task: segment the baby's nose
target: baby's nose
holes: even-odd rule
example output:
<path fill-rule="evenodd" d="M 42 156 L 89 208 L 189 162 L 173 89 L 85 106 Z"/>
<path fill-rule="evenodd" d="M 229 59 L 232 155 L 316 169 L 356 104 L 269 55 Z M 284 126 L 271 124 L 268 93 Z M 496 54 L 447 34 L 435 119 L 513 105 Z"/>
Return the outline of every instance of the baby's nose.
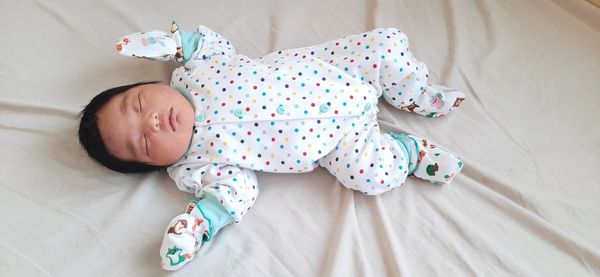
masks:
<path fill-rule="evenodd" d="M 159 131 L 160 129 L 160 125 L 159 116 L 157 112 L 151 112 L 146 120 L 146 129 L 151 131 L 154 132 Z"/>

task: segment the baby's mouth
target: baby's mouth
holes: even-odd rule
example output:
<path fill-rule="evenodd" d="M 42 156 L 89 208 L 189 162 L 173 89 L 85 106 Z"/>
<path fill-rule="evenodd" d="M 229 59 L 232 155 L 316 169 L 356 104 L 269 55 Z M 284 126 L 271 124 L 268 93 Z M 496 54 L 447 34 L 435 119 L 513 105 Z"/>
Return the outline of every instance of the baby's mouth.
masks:
<path fill-rule="evenodd" d="M 175 115 L 173 111 L 173 108 L 171 108 L 169 112 L 169 124 L 173 132 L 176 132 L 176 120 Z"/>

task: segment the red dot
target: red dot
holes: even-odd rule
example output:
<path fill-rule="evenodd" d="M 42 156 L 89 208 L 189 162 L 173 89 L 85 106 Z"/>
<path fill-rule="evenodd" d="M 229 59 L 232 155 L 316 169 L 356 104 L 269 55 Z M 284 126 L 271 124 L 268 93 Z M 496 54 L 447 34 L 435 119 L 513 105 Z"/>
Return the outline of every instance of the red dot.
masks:
<path fill-rule="evenodd" d="M 221 173 L 219 172 L 218 171 L 216 175 L 218 176 L 221 176 Z"/>
<path fill-rule="evenodd" d="M 364 172 L 364 170 L 362 169 L 358 172 L 361 174 L 365 173 Z"/>
<path fill-rule="evenodd" d="M 270 139 L 272 140 L 270 141 L 275 142 L 276 139 L 274 137 Z"/>
<path fill-rule="evenodd" d="M 357 42 L 357 45 L 361 45 L 361 42 Z"/>
<path fill-rule="evenodd" d="M 377 68 L 377 64 L 373 64 L 373 68 Z"/>
<path fill-rule="evenodd" d="M 333 134 L 330 134 L 329 137 L 332 138 L 333 138 Z"/>
<path fill-rule="evenodd" d="M 334 45 L 339 46 L 339 42 L 335 42 L 337 43 Z"/>
<path fill-rule="evenodd" d="M 251 131 L 248 131 L 247 134 L 249 136 L 252 134 Z"/>
<path fill-rule="evenodd" d="M 242 159 L 245 160 L 246 158 L 246 156 L 242 156 Z"/>
<path fill-rule="evenodd" d="M 268 161 L 266 161 L 266 165 L 270 165 L 270 162 Z"/>
<path fill-rule="evenodd" d="M 381 180 L 381 184 L 384 184 L 386 182 L 383 180 Z"/>
<path fill-rule="evenodd" d="M 303 152 L 303 156 L 307 156 L 307 152 Z"/>
<path fill-rule="evenodd" d="M 249 107 L 245 107 L 247 108 L 245 109 L 247 112 L 251 110 L 250 109 Z"/>
<path fill-rule="evenodd" d="M 257 88 L 257 86 L 253 86 L 253 89 L 256 90 Z"/>
<path fill-rule="evenodd" d="M 311 107 L 315 107 L 315 103 L 311 103 Z"/>
<path fill-rule="evenodd" d="M 387 52 L 390 53 L 391 53 L 391 49 L 387 49 Z"/>
<path fill-rule="evenodd" d="M 220 105 L 225 106 L 227 104 L 224 102 Z"/>
<path fill-rule="evenodd" d="M 313 132 L 313 128 L 311 128 L 310 127 L 309 132 Z"/>
<path fill-rule="evenodd" d="M 234 82 L 234 80 L 230 80 L 230 84 L 233 84 Z"/>
<path fill-rule="evenodd" d="M 316 86 L 320 86 L 320 83 L 316 83 Z"/>
<path fill-rule="evenodd" d="M 271 116 L 274 117 L 275 117 L 275 113 L 271 113 Z"/>

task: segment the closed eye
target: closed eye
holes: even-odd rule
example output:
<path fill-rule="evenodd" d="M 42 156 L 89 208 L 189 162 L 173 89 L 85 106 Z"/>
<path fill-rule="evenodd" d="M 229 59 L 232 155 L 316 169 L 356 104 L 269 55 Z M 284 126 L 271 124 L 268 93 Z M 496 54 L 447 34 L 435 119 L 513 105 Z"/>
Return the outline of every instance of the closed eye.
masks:
<path fill-rule="evenodd" d="M 141 114 L 143 112 L 141 103 L 141 99 L 139 94 L 138 92 L 138 96 L 139 108 Z"/>

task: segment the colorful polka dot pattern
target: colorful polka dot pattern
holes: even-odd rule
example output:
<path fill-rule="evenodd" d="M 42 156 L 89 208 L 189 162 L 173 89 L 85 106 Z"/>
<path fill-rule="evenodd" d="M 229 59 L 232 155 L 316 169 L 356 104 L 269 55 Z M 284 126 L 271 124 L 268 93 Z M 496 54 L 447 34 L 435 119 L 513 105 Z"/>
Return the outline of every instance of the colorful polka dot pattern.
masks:
<path fill-rule="evenodd" d="M 371 195 L 379 194 L 399 186 L 403 184 L 408 174 L 407 153 L 387 134 L 382 135 L 375 119 L 376 118 L 366 118 L 362 122 L 342 139 L 334 150 L 324 157 L 319 160 L 319 164 L 327 169 L 346 187 Z"/>
<path fill-rule="evenodd" d="M 236 54 L 228 42 L 205 28 L 201 50 L 195 53 L 195 58 L 173 72 L 171 85 L 191 97 L 195 107 L 196 121 L 192 142 L 186 156 L 171 168 L 175 182 L 204 184 L 203 178 L 174 168 L 184 168 L 191 164 L 208 165 L 219 167 L 225 165 L 270 172 L 304 172 L 312 170 L 319 164 L 327 168 L 346 186 L 370 194 L 376 194 L 402 184 L 407 174 L 405 153 L 391 139 L 380 134 L 376 121 L 378 99 L 381 95 L 394 106 L 401 108 L 412 104 L 423 92 L 426 85 L 427 67 L 416 60 L 408 50 L 408 40 L 404 34 L 393 28 L 386 28 L 346 37 L 314 46 L 281 51 L 255 59 Z"/>
<path fill-rule="evenodd" d="M 214 196 L 233 218 L 236 223 L 240 221 L 246 212 L 251 208 L 255 201 L 259 191 L 258 185 L 255 174 L 252 170 L 223 164 L 203 164 L 194 162 L 188 163 L 181 163 L 176 166 L 169 167 L 167 171 L 169 175 L 175 182 L 180 190 L 192 193 L 201 198 L 208 194 Z"/>

